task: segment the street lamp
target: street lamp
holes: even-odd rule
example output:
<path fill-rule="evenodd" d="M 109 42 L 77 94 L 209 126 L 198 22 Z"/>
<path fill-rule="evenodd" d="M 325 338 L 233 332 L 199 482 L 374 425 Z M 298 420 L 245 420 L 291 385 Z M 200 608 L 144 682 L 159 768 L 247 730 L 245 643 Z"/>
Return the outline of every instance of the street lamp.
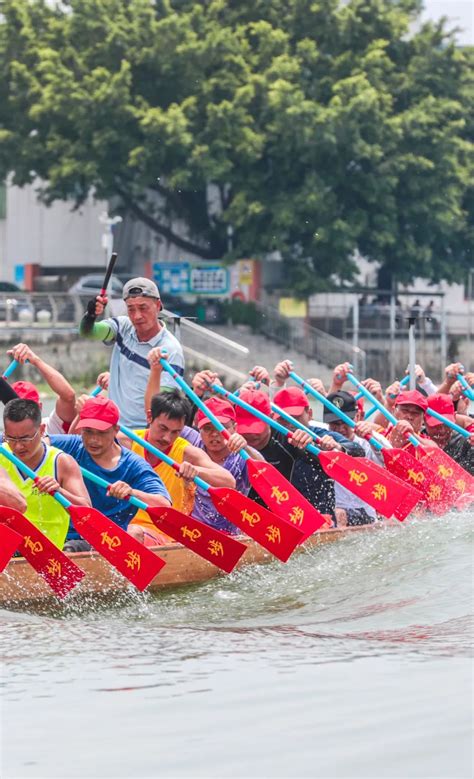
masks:
<path fill-rule="evenodd" d="M 105 211 L 99 215 L 99 222 L 104 225 L 104 231 L 101 237 L 101 244 L 105 254 L 105 265 L 107 266 L 108 262 L 113 250 L 113 227 L 122 222 L 122 217 L 118 216 L 110 217 L 108 213 Z"/>

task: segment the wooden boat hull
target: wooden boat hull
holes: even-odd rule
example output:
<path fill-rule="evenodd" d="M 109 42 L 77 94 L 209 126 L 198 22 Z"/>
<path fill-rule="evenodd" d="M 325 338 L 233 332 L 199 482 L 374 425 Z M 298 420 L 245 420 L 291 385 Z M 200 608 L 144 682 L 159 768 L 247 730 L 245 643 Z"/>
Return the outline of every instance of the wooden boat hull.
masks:
<path fill-rule="evenodd" d="M 154 547 L 153 551 L 166 561 L 166 565 L 149 585 L 148 590 L 155 591 L 168 587 L 198 583 L 217 576 L 225 576 L 220 570 L 188 549 L 179 544 Z M 23 604 L 41 602 L 56 599 L 50 588 L 23 558 L 16 558 L 11 560 L 0 577 L 0 607 L 14 608 Z M 96 552 L 83 552 L 68 554 L 87 575 L 68 597 L 65 602 L 83 596 L 98 595 L 105 596 L 125 591 L 132 586 Z M 381 527 L 382 523 L 372 525 L 352 528 L 330 529 L 314 533 L 296 552 L 336 541 L 346 536 Z M 247 549 L 239 562 L 238 567 L 255 563 L 265 563 L 276 559 L 251 539 L 241 538 L 247 544 Z"/>

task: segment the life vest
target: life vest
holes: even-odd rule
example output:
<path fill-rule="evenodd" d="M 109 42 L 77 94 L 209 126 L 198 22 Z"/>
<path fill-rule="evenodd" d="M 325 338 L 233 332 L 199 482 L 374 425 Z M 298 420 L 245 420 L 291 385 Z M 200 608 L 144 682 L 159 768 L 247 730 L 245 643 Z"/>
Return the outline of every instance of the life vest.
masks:
<path fill-rule="evenodd" d="M 195 484 L 190 484 L 180 477 L 172 467 L 162 461 L 152 468 L 161 478 L 171 497 L 173 508 L 189 515 L 194 507 Z M 190 443 L 183 438 L 177 437 L 170 450 L 165 453 L 179 464 L 183 462 L 185 449 Z M 130 524 L 138 524 L 142 526 L 156 527 L 146 511 L 139 509 Z M 136 442 L 132 442 L 132 451 L 148 461 L 147 450 Z M 134 431 L 136 435 L 147 440 L 148 429 Z"/>
<path fill-rule="evenodd" d="M 46 537 L 59 548 L 62 549 L 67 535 L 70 519 L 68 512 L 53 496 L 39 491 L 33 480 L 22 475 L 16 466 L 0 454 L 0 464 L 4 469 L 13 483 L 23 495 L 27 504 L 27 508 L 24 514 Z M 44 452 L 43 457 L 36 469 L 33 469 L 37 477 L 49 476 L 57 479 L 57 463 L 58 457 L 62 452 L 58 448 L 44 445 Z M 4 448 L 11 450 L 7 443 L 3 443 Z"/>

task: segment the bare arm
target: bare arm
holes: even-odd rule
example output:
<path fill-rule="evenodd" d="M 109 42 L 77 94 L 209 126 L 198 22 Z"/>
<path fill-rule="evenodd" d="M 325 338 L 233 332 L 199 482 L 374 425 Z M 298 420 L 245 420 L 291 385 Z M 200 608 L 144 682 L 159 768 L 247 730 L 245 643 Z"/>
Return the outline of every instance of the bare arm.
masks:
<path fill-rule="evenodd" d="M 41 477 L 36 481 L 36 485 L 39 491 L 51 493 L 56 491 L 60 491 L 62 495 L 74 505 L 91 507 L 91 501 L 83 480 L 80 468 L 72 457 L 65 453 L 61 453 L 58 458 L 57 463 L 57 480 L 52 477 L 48 476 Z"/>
<path fill-rule="evenodd" d="M 22 513 L 25 511 L 27 506 L 26 501 L 22 493 L 15 486 L 11 481 L 4 469 L 0 467 L 0 504 L 12 508 L 16 509 Z"/>
<path fill-rule="evenodd" d="M 220 487 L 226 487 L 235 488 L 235 480 L 231 473 L 221 466 L 211 460 L 211 459 L 204 451 L 194 446 L 190 445 L 185 448 L 184 452 L 183 461 L 187 462 L 196 467 L 198 476 L 207 481 L 211 486 Z"/>
<path fill-rule="evenodd" d="M 8 352 L 14 359 L 23 364 L 27 361 L 37 369 L 43 378 L 58 397 L 56 404 L 56 411 L 61 420 L 65 422 L 71 422 L 75 416 L 75 393 L 73 388 L 61 373 L 43 360 L 25 343 L 20 343 Z"/>

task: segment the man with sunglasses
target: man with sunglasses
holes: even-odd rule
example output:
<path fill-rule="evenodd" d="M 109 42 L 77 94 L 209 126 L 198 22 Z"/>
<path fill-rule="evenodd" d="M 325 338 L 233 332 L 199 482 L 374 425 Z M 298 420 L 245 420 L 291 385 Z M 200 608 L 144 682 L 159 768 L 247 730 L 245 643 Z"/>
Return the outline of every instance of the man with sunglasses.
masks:
<path fill-rule="evenodd" d="M 167 354 L 167 359 L 178 374 L 184 375 L 184 358 L 182 348 L 178 340 L 167 329 L 165 324 L 158 319 L 162 306 L 159 290 L 155 283 L 148 278 L 138 277 L 127 282 L 123 289 L 123 296 L 127 309 L 127 316 L 111 317 L 96 323 L 96 318 L 102 314 L 108 299 L 99 295 L 89 304 L 88 309 L 80 324 L 79 331 L 81 335 L 97 340 L 102 340 L 105 345 L 113 347 L 110 366 L 109 397 L 119 406 L 121 423 L 131 428 L 145 428 L 147 424 L 144 399 L 150 368 L 147 357 L 152 348 L 158 347 Z M 167 373 L 161 377 L 161 391 L 177 387 L 174 381 Z"/>
<path fill-rule="evenodd" d="M 53 498 L 53 493 L 58 491 L 74 505 L 90 506 L 91 502 L 78 465 L 71 456 L 52 446 L 47 445 L 42 438 L 45 427 L 42 422 L 40 406 L 32 400 L 18 398 L 10 400 L 6 405 L 3 413 L 4 428 L 3 445 L 36 474 L 35 481 L 23 476 L 22 472 L 1 453 L 0 464 L 6 472 L 13 485 L 23 497 L 26 504 L 20 507 L 26 517 L 46 535 L 58 548 L 62 549 L 68 531 L 70 518 L 68 512 Z"/>

